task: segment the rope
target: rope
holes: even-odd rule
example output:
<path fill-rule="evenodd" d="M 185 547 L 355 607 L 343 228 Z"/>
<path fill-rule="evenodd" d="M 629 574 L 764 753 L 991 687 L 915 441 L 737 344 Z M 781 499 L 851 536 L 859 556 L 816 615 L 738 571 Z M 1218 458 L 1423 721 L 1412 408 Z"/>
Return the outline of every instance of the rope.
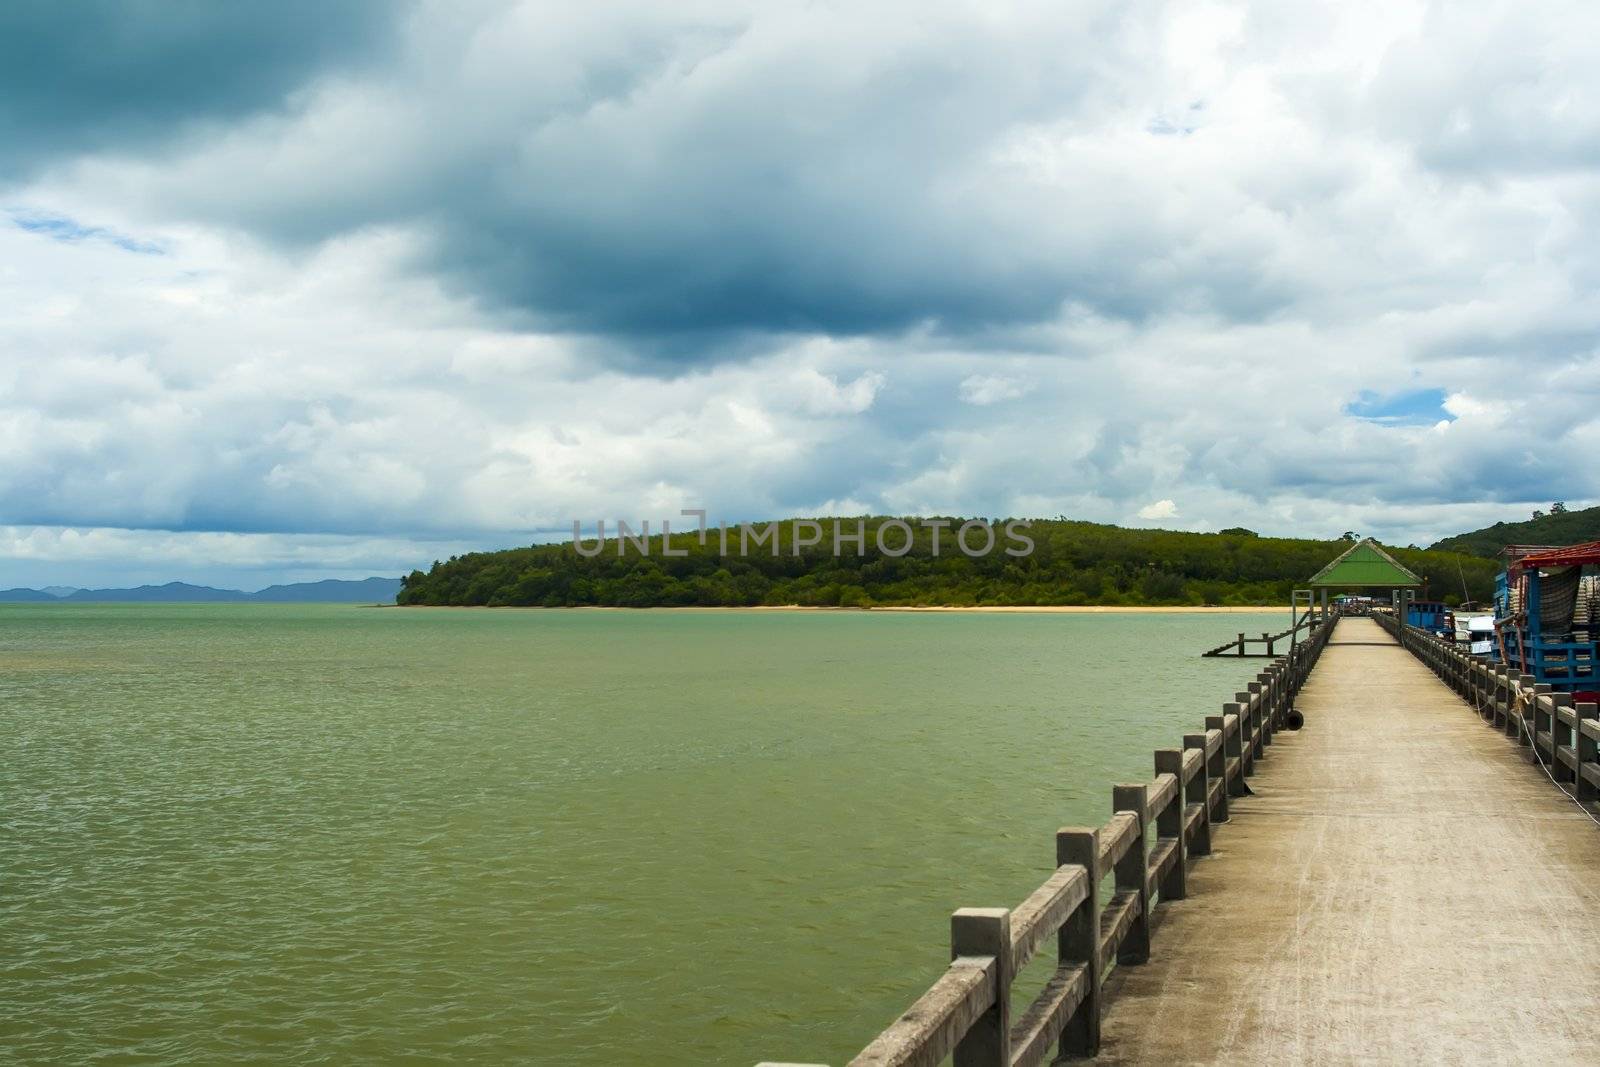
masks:
<path fill-rule="evenodd" d="M 1578 806 L 1579 810 L 1599 827 L 1600 819 L 1570 790 L 1562 783 L 1556 779 L 1539 752 L 1537 736 L 1529 736 L 1529 746 L 1541 769 L 1555 786 Z M 1519 739 L 1532 733 L 1523 714 L 1524 709 L 1533 703 L 1534 693 L 1520 688 L 1507 714 L 1514 713 Z M 1486 705 L 1474 704 L 1479 716 L 1483 714 Z"/>

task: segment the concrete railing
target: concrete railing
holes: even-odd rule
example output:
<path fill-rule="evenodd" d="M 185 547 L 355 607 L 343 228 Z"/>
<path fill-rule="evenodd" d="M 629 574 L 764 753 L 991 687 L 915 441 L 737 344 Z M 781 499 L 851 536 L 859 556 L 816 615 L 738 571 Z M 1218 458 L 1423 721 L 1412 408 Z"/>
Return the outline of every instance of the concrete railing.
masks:
<path fill-rule="evenodd" d="M 1214 826 L 1228 820 L 1229 798 L 1248 793 L 1245 783 L 1275 732 L 1290 724 L 1292 703 L 1330 637 L 1336 619 L 1314 625 L 1288 655 L 1276 659 L 1215 716 L 1206 718 L 1206 731 L 1183 736 L 1183 748 L 1156 750 L 1152 781 L 1112 787 L 1112 817 L 1101 827 L 1065 827 L 1056 834 L 1056 870 L 1016 908 L 962 908 L 950 918 L 951 964 L 933 985 L 851 1062 L 849 1067 L 933 1067 L 953 1055 L 955 1067 L 1027 1067 L 1049 1061 L 1058 1045 L 1062 1056 L 1093 1056 L 1099 1047 L 1105 980 L 1113 967 L 1143 964 L 1151 951 L 1152 913 L 1161 903 L 1186 897 L 1186 873 L 1196 858 L 1210 853 Z M 1011 1018 L 1012 980 L 1052 937 L 1056 942 L 1055 969 L 1031 1005 L 1016 1019 Z M 1113 891 L 1102 901 L 1099 886 L 1106 875 L 1112 877 Z M 757 1067 L 799 1067 L 768 1062 Z"/>
<path fill-rule="evenodd" d="M 1600 704 L 1574 703 L 1571 694 L 1554 692 L 1548 683 L 1535 683 L 1523 673 L 1470 654 L 1428 632 L 1410 625 L 1402 626 L 1391 613 L 1373 615 L 1375 620 L 1473 707 L 1484 720 L 1532 751 L 1529 756 L 1542 764 L 1556 783 L 1591 810 L 1600 812 Z"/>

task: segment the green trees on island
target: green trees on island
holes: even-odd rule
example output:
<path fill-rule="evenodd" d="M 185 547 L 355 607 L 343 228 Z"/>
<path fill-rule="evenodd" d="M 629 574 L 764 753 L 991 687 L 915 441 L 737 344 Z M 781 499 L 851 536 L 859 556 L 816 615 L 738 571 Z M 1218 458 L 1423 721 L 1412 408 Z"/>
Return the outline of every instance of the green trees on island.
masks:
<path fill-rule="evenodd" d="M 918 524 L 935 520 L 874 518 L 837 520 L 850 532 L 861 522 L 866 534 L 860 546 L 846 539 L 837 555 L 828 535 L 808 545 L 807 519 L 778 522 L 777 555 L 768 542 L 741 552 L 737 533 L 730 529 L 728 554 L 721 553 L 717 532 L 674 534 L 666 547 L 658 534 L 645 542 L 585 542 L 583 555 L 570 542 L 463 555 L 405 577 L 399 604 L 563 607 L 590 605 L 630 607 L 797 605 L 850 607 L 1020 605 L 1283 605 L 1293 590 L 1349 546 L 1347 542 L 1262 537 L 1241 527 L 1214 534 L 1135 529 L 1066 520 L 1033 521 L 1025 530 L 1033 551 L 1020 555 L 1020 542 L 1006 540 L 1003 520 L 994 520 L 995 549 L 972 557 L 957 549 L 952 532 L 966 520 L 951 518 L 935 555 L 933 530 Z M 1488 560 L 1432 550 L 1389 549 L 1397 559 L 1427 581 L 1432 596 L 1452 602 L 1490 597 L 1496 566 Z M 901 523 L 910 528 L 909 550 L 894 556 L 905 541 Z M 834 520 L 820 520 L 829 531 Z"/>
<path fill-rule="evenodd" d="M 1600 539 L 1600 506 L 1571 511 L 1564 502 L 1558 501 L 1551 506 L 1549 515 L 1541 510 L 1533 511 L 1531 520 L 1512 523 L 1501 522 L 1482 529 L 1445 538 L 1434 545 L 1434 549 L 1492 557 L 1508 544 L 1524 544 L 1560 546 Z"/>

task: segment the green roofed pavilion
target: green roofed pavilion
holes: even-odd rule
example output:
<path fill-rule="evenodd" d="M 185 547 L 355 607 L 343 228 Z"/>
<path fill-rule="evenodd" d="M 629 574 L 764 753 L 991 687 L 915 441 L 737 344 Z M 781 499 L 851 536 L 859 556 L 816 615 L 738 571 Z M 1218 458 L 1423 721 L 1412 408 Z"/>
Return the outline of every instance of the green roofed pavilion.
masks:
<path fill-rule="evenodd" d="M 1314 576 L 1309 584 L 1314 587 L 1380 587 L 1391 588 L 1414 587 L 1423 584 L 1417 576 L 1399 563 L 1369 537 L 1356 543 Z"/>

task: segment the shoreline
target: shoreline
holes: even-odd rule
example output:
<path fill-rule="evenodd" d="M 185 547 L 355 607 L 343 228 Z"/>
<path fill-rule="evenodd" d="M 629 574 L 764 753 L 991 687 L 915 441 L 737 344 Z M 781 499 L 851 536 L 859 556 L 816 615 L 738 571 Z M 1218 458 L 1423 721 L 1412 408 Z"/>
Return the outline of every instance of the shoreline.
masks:
<path fill-rule="evenodd" d="M 423 610 L 545 611 L 560 612 L 664 612 L 668 613 L 741 612 L 947 613 L 1028 614 L 1255 614 L 1290 611 L 1290 605 L 1240 606 L 1139 606 L 1051 605 L 1016 606 L 1007 605 L 957 606 L 874 606 L 870 608 L 798 605 L 626 607 L 622 606 L 593 605 L 553 608 L 534 606 L 518 606 L 490 607 L 482 605 L 375 605 L 379 607 Z"/>

